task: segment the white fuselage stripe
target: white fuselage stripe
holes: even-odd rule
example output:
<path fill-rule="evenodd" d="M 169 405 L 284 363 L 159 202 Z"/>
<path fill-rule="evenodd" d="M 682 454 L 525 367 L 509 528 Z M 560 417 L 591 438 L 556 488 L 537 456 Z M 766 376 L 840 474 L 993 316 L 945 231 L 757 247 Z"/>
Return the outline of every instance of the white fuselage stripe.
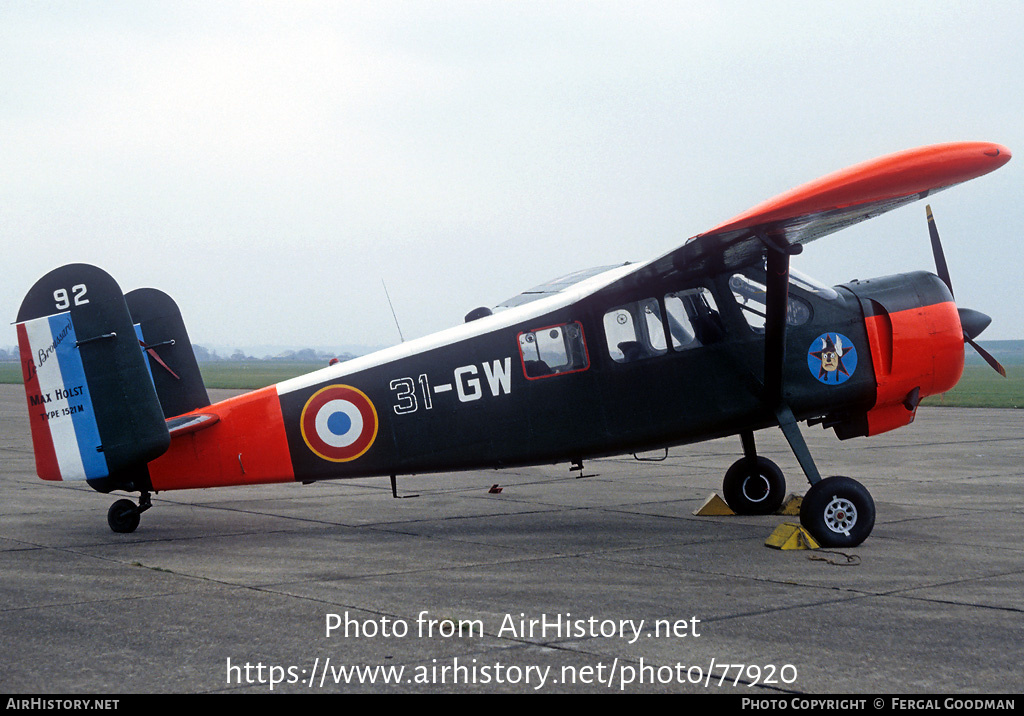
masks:
<path fill-rule="evenodd" d="M 276 387 L 278 394 L 282 395 L 334 380 L 380 365 L 460 342 L 467 339 L 506 328 L 569 305 L 595 292 L 617 280 L 641 268 L 645 264 L 627 264 L 607 271 L 580 282 L 550 296 L 515 307 L 417 339 L 400 344 L 301 376 L 278 383 Z"/>

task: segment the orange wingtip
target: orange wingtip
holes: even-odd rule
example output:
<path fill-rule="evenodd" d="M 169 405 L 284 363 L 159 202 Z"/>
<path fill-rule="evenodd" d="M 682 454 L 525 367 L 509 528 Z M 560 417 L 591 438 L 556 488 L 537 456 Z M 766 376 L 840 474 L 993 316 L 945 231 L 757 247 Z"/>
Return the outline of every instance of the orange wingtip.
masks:
<path fill-rule="evenodd" d="M 834 210 L 896 199 L 941 189 L 987 174 L 1008 162 L 1012 155 L 1005 146 L 984 142 L 958 142 L 920 147 L 877 158 L 843 169 L 797 187 L 762 203 L 705 233 L 717 233 Z"/>

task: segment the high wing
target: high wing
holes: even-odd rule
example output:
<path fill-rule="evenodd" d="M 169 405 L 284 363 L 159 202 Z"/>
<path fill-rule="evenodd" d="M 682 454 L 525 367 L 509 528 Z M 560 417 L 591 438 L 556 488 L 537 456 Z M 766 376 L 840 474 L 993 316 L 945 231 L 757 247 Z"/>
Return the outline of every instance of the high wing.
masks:
<path fill-rule="evenodd" d="M 1011 154 L 1005 146 L 982 142 L 960 142 L 921 147 L 881 157 L 838 171 L 774 197 L 715 227 L 686 241 L 683 245 L 646 264 L 620 282 L 641 283 L 656 277 L 685 279 L 736 269 L 758 261 L 767 248 L 775 248 L 791 254 L 799 253 L 801 245 L 922 198 L 935 192 L 994 171 L 1010 160 Z"/>

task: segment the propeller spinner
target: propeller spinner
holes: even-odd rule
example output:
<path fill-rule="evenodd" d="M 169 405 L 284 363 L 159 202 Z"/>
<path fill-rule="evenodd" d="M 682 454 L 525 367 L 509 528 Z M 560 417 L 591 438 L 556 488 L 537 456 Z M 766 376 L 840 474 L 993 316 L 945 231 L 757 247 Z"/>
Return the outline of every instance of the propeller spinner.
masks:
<path fill-rule="evenodd" d="M 974 340 L 991 322 L 991 318 L 983 313 L 972 309 L 958 308 L 959 315 L 965 343 L 969 343 L 989 365 L 1004 377 L 1006 377 L 1005 368 L 989 353 Z M 926 208 L 928 226 L 937 273 L 949 290 L 952 297 L 954 295 L 949 272 L 936 225 L 929 204 Z"/>

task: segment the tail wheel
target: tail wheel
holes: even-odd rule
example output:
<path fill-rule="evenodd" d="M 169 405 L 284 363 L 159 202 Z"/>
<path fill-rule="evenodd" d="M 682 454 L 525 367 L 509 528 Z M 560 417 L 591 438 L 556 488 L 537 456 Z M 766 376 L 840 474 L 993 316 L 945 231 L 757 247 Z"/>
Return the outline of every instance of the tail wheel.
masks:
<path fill-rule="evenodd" d="M 140 522 L 140 509 L 135 503 L 128 499 L 120 499 L 112 504 L 108 511 L 108 523 L 112 531 L 119 533 L 131 533 L 137 528 Z"/>
<path fill-rule="evenodd" d="M 843 476 L 834 476 L 823 479 L 810 487 L 802 501 L 800 516 L 801 522 L 820 545 L 831 547 L 853 547 L 862 543 L 872 531 L 875 519 L 875 505 L 867 489 L 857 481 Z"/>
<path fill-rule="evenodd" d="M 725 501 L 734 512 L 743 515 L 761 515 L 774 513 L 779 509 L 785 497 L 786 483 L 781 469 L 769 459 L 759 456 L 755 458 L 742 458 L 732 465 L 725 475 L 723 483 L 723 493 Z"/>

